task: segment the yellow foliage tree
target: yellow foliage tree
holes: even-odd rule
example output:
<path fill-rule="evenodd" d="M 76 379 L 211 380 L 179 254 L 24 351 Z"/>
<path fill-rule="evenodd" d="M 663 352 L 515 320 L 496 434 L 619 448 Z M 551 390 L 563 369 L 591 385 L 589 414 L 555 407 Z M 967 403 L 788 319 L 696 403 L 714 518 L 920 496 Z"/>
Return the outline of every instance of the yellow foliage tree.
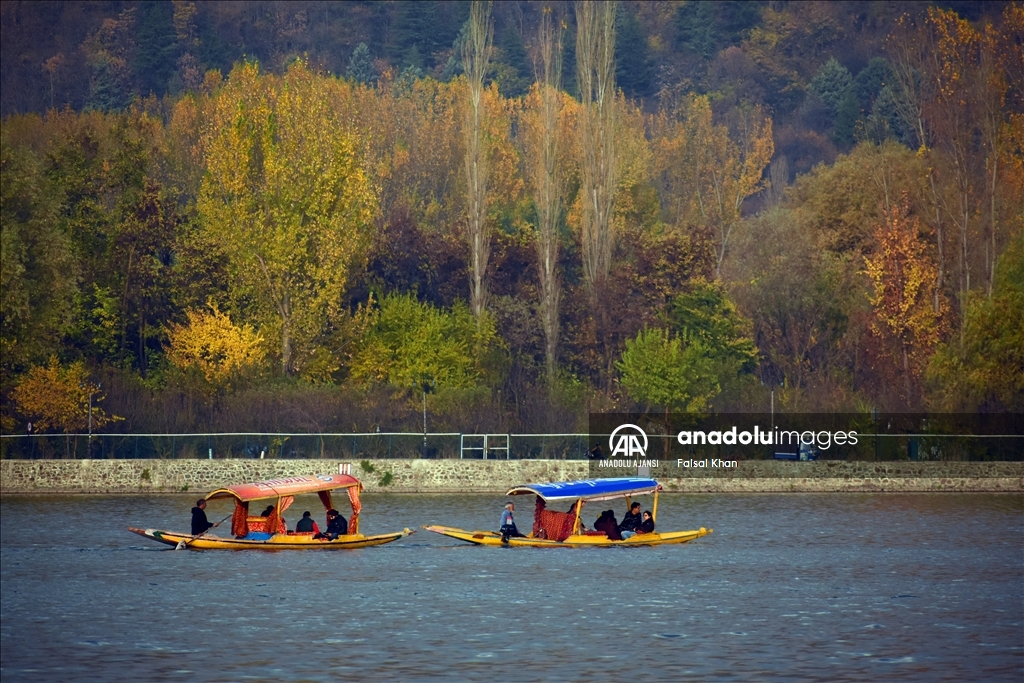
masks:
<path fill-rule="evenodd" d="M 357 133 L 335 105 L 342 94 L 332 80 L 313 74 L 299 61 L 280 77 L 259 74 L 255 64 L 238 65 L 217 95 L 204 138 L 206 169 L 197 205 L 207 229 L 228 255 L 231 292 L 263 330 L 272 330 L 279 337 L 282 373 L 289 374 L 296 369 L 295 359 L 313 358 L 317 340 L 342 315 L 341 300 L 350 275 L 364 256 L 377 209 L 376 190 L 366 172 Z"/>
<path fill-rule="evenodd" d="M 167 356 L 171 363 L 182 370 L 197 369 L 212 384 L 224 383 L 236 372 L 256 366 L 264 360 L 265 354 L 262 336 L 247 325 L 240 328 L 232 323 L 228 315 L 220 311 L 216 305 L 211 303 L 209 311 L 190 311 L 186 313 L 189 322 L 185 325 L 170 324 L 168 332 L 169 344 Z"/>
<path fill-rule="evenodd" d="M 724 261 L 733 231 L 740 221 L 743 200 L 763 189 L 762 175 L 773 154 L 772 121 L 758 106 L 742 111 L 738 117 L 735 136 L 731 136 L 726 126 L 713 123 L 710 101 L 707 96 L 690 94 L 673 113 L 662 112 L 652 119 L 656 165 L 655 172 L 663 191 L 671 203 L 663 208 L 675 225 L 704 224 L 716 233 L 716 275 L 720 277 Z"/>
<path fill-rule="evenodd" d="M 913 398 L 917 383 L 941 336 L 940 326 L 946 303 L 941 298 L 939 312 L 931 305 L 935 278 L 936 265 L 928 253 L 926 242 L 920 238 L 918 218 L 908 216 L 908 201 L 905 196 L 902 203 L 882 208 L 883 219 L 875 226 L 876 251 L 865 258 L 865 271 L 874 287 L 869 299 L 874 309 L 874 320 L 872 330 L 878 339 L 895 341 L 895 357 L 901 368 L 904 381 L 905 398 L 909 401 Z"/>
<path fill-rule="evenodd" d="M 55 355 L 50 357 L 48 366 L 33 366 L 23 377 L 12 392 L 12 397 L 20 413 L 35 421 L 38 431 L 59 430 L 67 434 L 85 431 L 90 425 L 95 429 L 122 418 L 108 414 L 96 405 L 105 398 L 98 385 L 89 380 L 89 374 L 83 362 L 79 361 L 63 367 Z"/>

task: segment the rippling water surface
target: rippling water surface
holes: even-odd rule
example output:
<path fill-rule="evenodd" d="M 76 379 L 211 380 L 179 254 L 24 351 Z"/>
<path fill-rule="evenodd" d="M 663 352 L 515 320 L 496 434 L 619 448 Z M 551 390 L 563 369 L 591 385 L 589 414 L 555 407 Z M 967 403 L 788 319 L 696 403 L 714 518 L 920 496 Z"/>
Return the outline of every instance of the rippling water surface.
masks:
<path fill-rule="evenodd" d="M 424 531 L 387 546 L 342 552 L 283 552 L 175 551 L 124 531 L 127 525 L 186 530 L 194 496 L 4 497 L 0 502 L 0 677 L 5 681 L 294 681 L 459 679 L 468 680 L 697 680 L 738 681 L 1023 680 L 1024 676 L 1024 495 L 840 495 L 664 495 L 659 506 L 659 529 L 715 528 L 714 534 L 681 546 L 633 549 L 490 549 L 470 546 Z M 366 495 L 362 530 L 370 534 L 435 522 L 474 529 L 496 526 L 503 498 L 495 496 Z M 321 514 L 313 498 L 298 501 L 286 516 L 292 524 L 305 508 Z M 212 521 L 230 512 L 224 502 L 208 507 Z M 521 527 L 533 508 L 525 500 L 519 511 Z M 589 506 L 588 521 L 610 503 Z"/>

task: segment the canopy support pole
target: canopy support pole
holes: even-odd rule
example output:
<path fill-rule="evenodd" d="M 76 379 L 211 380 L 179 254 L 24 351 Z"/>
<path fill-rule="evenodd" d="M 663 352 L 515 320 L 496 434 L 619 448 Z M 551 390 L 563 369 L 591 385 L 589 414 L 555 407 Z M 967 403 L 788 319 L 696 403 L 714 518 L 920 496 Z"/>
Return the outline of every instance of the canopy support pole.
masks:
<path fill-rule="evenodd" d="M 658 490 L 656 489 L 654 493 L 652 512 L 651 513 L 652 519 L 656 524 L 656 519 L 658 507 Z"/>

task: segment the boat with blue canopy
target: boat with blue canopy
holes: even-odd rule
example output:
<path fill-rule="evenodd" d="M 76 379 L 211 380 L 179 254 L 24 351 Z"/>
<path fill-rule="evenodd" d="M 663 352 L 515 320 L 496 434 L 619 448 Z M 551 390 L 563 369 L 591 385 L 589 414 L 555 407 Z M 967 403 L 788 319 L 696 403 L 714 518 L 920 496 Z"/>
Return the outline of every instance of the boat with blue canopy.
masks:
<path fill-rule="evenodd" d="M 423 529 L 477 545 L 523 547 L 587 547 L 648 546 L 684 543 L 709 534 L 714 530 L 702 527 L 698 530 L 639 533 L 623 539 L 617 531 L 587 529 L 581 519 L 584 506 L 588 503 L 624 499 L 629 509 L 635 496 L 653 495 L 653 499 L 650 510 L 652 521 L 656 523 L 659 492 L 663 489 L 654 478 L 625 477 L 520 485 L 507 490 L 507 496 L 536 495 L 533 527 L 530 533 L 521 537 L 504 535 L 499 531 L 466 530 L 438 525 L 425 525 Z M 562 504 L 572 501 L 569 509 L 564 512 L 550 509 L 549 504 Z M 609 510 L 602 513 L 602 517 L 608 514 L 613 512 Z"/>

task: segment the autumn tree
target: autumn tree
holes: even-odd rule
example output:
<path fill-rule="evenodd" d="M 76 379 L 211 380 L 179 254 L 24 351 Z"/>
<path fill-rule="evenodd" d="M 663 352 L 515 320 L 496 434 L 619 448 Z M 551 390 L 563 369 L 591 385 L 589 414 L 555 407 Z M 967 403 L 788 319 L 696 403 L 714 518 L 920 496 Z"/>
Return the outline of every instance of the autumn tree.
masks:
<path fill-rule="evenodd" d="M 46 366 L 33 366 L 20 380 L 12 393 L 12 397 L 20 413 L 33 420 L 39 431 L 59 430 L 67 434 L 84 431 L 88 428 L 96 429 L 121 418 L 109 415 L 96 405 L 105 398 L 99 386 L 92 382 L 83 362 L 79 361 L 64 367 L 54 354 Z"/>
<path fill-rule="evenodd" d="M 908 204 L 905 198 L 901 203 L 882 209 L 883 220 L 875 226 L 876 252 L 865 258 L 865 271 L 873 285 L 870 300 L 874 313 L 873 332 L 881 341 L 890 343 L 904 382 L 904 399 L 909 402 L 915 398 L 917 382 L 941 335 L 941 311 L 937 314 L 931 305 L 931 290 L 935 281 L 935 264 L 928 252 L 926 243 L 920 238 L 918 218 L 909 215 Z"/>
<path fill-rule="evenodd" d="M 186 310 L 187 324 L 169 324 L 167 358 L 176 367 L 184 371 L 195 369 L 212 386 L 224 385 L 233 375 L 259 365 L 264 357 L 263 338 L 248 325 L 241 327 L 235 325 L 227 314 L 221 312 L 215 303 L 208 304 L 209 310 Z"/>
<path fill-rule="evenodd" d="M 972 287 L 978 283 L 977 270 L 983 270 L 986 289 L 991 291 L 1002 230 L 1000 205 L 1008 195 L 1001 181 L 1002 149 L 1006 143 L 1008 108 L 1003 106 L 1022 58 L 1019 34 L 1021 9 L 1007 4 L 1000 26 L 986 23 L 980 30 L 950 10 L 930 6 L 922 17 L 902 16 L 888 46 L 893 57 L 897 108 L 909 128 L 914 130 L 923 153 L 928 153 L 933 165 L 930 180 L 935 216 L 938 263 L 936 292 L 944 288 L 948 246 L 955 255 L 954 285 L 961 310 Z M 946 220 L 952 225 L 952 235 L 945 228 Z"/>
<path fill-rule="evenodd" d="M 714 232 L 716 245 L 716 276 L 721 277 L 724 262 L 734 231 L 740 224 L 743 201 L 763 188 L 762 175 L 773 155 L 772 122 L 758 106 L 738 111 L 733 134 L 725 125 L 713 123 L 710 101 L 707 96 L 689 95 L 682 100 L 672 112 L 661 111 L 651 122 L 655 133 L 655 163 L 668 221 L 676 225 L 703 224 Z"/>
<path fill-rule="evenodd" d="M 484 101 L 484 76 L 487 71 L 493 39 L 493 26 L 490 19 L 491 3 L 477 0 L 472 3 L 463 50 L 463 61 L 468 87 L 465 132 L 465 165 L 468 197 L 467 238 L 470 249 L 470 307 L 478 321 L 482 321 L 487 301 L 487 286 L 486 275 L 491 243 L 490 227 L 487 223 L 488 143 L 485 135 L 486 123 L 486 107 Z"/>
<path fill-rule="evenodd" d="M 537 214 L 537 236 L 536 240 L 538 273 L 540 284 L 540 315 L 545 338 L 545 368 L 549 387 L 553 387 L 556 368 L 559 327 L 560 278 L 558 270 L 559 240 L 558 228 L 565 191 L 566 174 L 558 161 L 562 142 L 562 123 L 564 103 L 561 87 L 563 29 L 556 23 L 551 7 L 544 7 L 539 32 L 540 59 L 537 83 L 528 100 L 528 108 L 523 117 L 521 137 L 524 143 L 525 174 L 529 179 L 530 188 Z"/>
<path fill-rule="evenodd" d="M 582 151 L 581 194 L 582 213 L 581 240 L 584 274 L 597 311 L 597 293 L 610 272 L 614 240 L 612 218 L 619 174 L 615 135 L 616 105 L 614 54 L 616 3 L 609 0 L 576 3 L 577 39 L 576 45 L 577 79 L 581 100 L 580 134 Z"/>
<path fill-rule="evenodd" d="M 207 169 L 198 202 L 201 219 L 229 256 L 230 283 L 234 298 L 246 305 L 254 322 L 278 335 L 282 374 L 296 370 L 295 347 L 309 353 L 326 326 L 339 319 L 341 300 L 348 278 L 361 259 L 376 206 L 374 191 L 360 160 L 357 142 L 346 121 L 339 119 L 327 97 L 325 80 L 312 74 L 299 61 L 280 79 L 260 75 L 255 64 L 238 65 L 217 98 L 205 142 Z"/>
<path fill-rule="evenodd" d="M 925 112 L 951 170 L 954 199 L 951 203 L 942 196 L 940 200 L 958 232 L 957 256 L 960 306 L 964 305 L 967 293 L 971 288 L 972 220 L 975 214 L 976 188 L 974 178 L 980 174 L 979 158 L 973 152 L 978 103 L 973 81 L 978 77 L 977 64 L 981 39 L 978 32 L 954 12 L 929 7 L 926 30 L 934 32 L 935 48 L 929 55 L 931 62 L 925 76 L 932 79 L 934 97 Z"/>

